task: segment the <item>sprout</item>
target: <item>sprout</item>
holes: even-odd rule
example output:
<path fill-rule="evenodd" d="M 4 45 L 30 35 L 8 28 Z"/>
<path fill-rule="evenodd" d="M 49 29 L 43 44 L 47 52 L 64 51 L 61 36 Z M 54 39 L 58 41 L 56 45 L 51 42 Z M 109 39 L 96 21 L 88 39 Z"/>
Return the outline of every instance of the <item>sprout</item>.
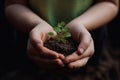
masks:
<path fill-rule="evenodd" d="M 58 23 L 57 26 L 53 27 L 55 31 L 57 34 L 56 38 L 55 39 L 56 41 L 64 43 L 67 43 L 67 40 L 66 39 L 70 37 L 71 37 L 71 35 L 69 30 L 70 29 L 65 26 L 66 25 L 65 22 L 61 21 L 63 22 Z M 51 32 L 49 32 L 48 35 L 53 36 L 53 33 Z"/>

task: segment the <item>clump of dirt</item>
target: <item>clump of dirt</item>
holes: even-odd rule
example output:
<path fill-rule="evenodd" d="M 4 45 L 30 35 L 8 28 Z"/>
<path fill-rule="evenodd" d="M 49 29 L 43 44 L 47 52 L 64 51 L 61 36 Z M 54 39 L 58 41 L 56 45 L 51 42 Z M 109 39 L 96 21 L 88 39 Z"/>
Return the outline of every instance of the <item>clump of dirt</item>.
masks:
<path fill-rule="evenodd" d="M 65 39 L 68 41 L 65 43 L 56 41 L 56 40 L 52 38 L 45 42 L 44 46 L 59 53 L 61 53 L 65 55 L 66 56 L 72 53 L 77 50 L 78 44 L 79 43 L 77 43 L 70 37 Z"/>

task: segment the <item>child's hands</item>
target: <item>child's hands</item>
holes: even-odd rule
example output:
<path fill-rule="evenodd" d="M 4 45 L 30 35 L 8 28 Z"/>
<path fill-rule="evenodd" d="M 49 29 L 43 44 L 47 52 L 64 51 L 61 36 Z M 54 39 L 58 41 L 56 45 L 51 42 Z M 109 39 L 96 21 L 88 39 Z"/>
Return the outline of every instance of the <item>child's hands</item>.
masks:
<path fill-rule="evenodd" d="M 71 24 L 71 23 L 66 26 L 69 27 L 73 38 L 75 40 L 79 43 L 78 50 L 70 55 L 66 57 L 66 62 L 68 63 L 68 67 L 71 69 L 77 69 L 85 65 L 91 56 L 93 55 L 94 51 L 94 45 L 93 40 L 90 34 L 87 30 L 83 25 L 75 24 L 77 23 L 73 24 Z"/>
<path fill-rule="evenodd" d="M 58 54 L 58 53 L 51 50 L 45 47 L 44 46 L 44 41 L 48 39 L 49 38 L 48 33 L 49 32 L 54 32 L 52 33 L 56 34 L 55 32 L 49 24 L 45 22 L 38 24 L 35 28 L 31 30 L 29 37 L 27 49 L 28 50 L 27 53 L 28 51 L 28 56 L 33 60 L 41 67 L 46 68 L 51 68 L 49 69 L 54 68 L 63 67 L 64 65 L 62 61 L 63 58 L 64 60 L 64 56 L 62 54 Z"/>

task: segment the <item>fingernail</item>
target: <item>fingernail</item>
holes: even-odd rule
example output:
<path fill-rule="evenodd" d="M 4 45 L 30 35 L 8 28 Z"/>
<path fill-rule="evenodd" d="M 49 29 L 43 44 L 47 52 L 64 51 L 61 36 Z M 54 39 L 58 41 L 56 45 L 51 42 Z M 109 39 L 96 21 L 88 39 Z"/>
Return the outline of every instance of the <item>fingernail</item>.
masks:
<path fill-rule="evenodd" d="M 80 48 L 80 52 L 81 54 L 84 53 L 84 49 L 82 48 Z"/>

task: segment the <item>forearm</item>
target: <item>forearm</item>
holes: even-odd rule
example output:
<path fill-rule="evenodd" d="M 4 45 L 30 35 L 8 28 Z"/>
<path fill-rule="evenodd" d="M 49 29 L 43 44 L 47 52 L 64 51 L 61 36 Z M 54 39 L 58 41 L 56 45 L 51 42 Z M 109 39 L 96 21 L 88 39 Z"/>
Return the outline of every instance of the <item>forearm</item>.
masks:
<path fill-rule="evenodd" d="M 109 22 L 117 15 L 118 11 L 118 5 L 116 5 L 110 2 L 99 2 L 99 3 L 90 8 L 90 9 L 83 14 L 72 21 L 70 23 L 75 25 L 82 24 L 83 25 L 90 31 L 100 27 L 103 25 L 108 23 Z"/>
<path fill-rule="evenodd" d="M 7 6 L 5 10 L 6 16 L 10 23 L 14 25 L 17 29 L 19 29 L 24 32 L 28 33 L 30 30 L 43 21 L 43 20 L 29 9 L 25 6 L 18 4 L 15 4 Z"/>

